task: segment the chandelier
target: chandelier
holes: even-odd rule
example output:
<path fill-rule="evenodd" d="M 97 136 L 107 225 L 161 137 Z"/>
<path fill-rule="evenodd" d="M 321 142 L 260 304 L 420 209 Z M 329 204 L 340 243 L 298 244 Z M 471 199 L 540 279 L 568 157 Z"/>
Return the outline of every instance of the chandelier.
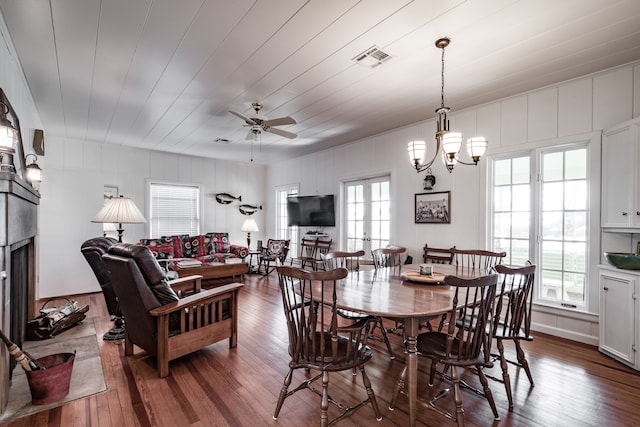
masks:
<path fill-rule="evenodd" d="M 445 49 L 450 43 L 450 39 L 445 37 L 436 40 L 435 46 L 442 50 L 441 65 L 441 106 L 434 111 L 438 114 L 437 123 L 437 130 L 435 135 L 436 143 L 436 147 L 432 159 L 425 163 L 426 153 L 426 142 L 422 140 L 410 141 L 407 148 L 411 164 L 418 173 L 430 169 L 442 147 L 442 159 L 450 173 L 457 163 L 465 165 L 476 165 L 487 148 L 488 142 L 486 138 L 482 137 L 475 137 L 467 139 L 467 151 L 473 163 L 462 161 L 459 157 L 460 150 L 462 145 L 463 135 L 459 132 L 454 132 L 450 130 L 449 123 L 447 116 L 451 108 L 444 105 L 444 55 Z"/>

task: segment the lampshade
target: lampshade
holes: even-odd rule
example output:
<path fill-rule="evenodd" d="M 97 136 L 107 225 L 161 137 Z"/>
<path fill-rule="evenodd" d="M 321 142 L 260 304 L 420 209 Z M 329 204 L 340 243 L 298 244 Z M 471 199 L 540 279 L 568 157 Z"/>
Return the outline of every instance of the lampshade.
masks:
<path fill-rule="evenodd" d="M 475 161 L 473 162 L 478 162 L 480 158 L 484 153 L 488 145 L 488 140 L 484 137 L 472 137 L 467 140 L 467 150 L 470 157 Z"/>
<path fill-rule="evenodd" d="M 146 221 L 143 215 L 132 200 L 131 198 L 117 197 L 111 198 L 107 203 L 96 215 L 91 222 L 102 223 L 117 223 L 121 224 L 126 223 L 145 223 Z"/>
<path fill-rule="evenodd" d="M 408 143 L 407 149 L 409 156 L 411 165 L 423 164 L 426 150 L 426 145 L 425 141 L 419 140 L 415 140 L 417 141 L 412 141 Z"/>
<path fill-rule="evenodd" d="M 242 233 L 243 232 L 255 232 L 259 231 L 257 224 L 253 218 L 246 218 L 241 228 Z"/>
<path fill-rule="evenodd" d="M 442 140 L 442 146 L 445 153 L 449 155 L 450 158 L 452 154 L 456 154 L 459 152 L 462 141 L 462 133 L 458 132 L 448 132 L 443 135 Z"/>

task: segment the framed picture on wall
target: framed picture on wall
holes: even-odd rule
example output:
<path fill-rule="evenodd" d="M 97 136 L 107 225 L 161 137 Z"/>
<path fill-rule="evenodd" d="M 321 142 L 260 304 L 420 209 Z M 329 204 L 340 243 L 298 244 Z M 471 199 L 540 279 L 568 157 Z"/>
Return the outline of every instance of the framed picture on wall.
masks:
<path fill-rule="evenodd" d="M 450 223 L 451 208 L 450 197 L 450 191 L 446 191 L 442 192 L 436 192 L 415 194 L 415 223 Z"/>
<path fill-rule="evenodd" d="M 118 186 L 104 185 L 104 193 L 105 204 L 108 199 L 110 199 L 114 197 L 118 197 Z"/>

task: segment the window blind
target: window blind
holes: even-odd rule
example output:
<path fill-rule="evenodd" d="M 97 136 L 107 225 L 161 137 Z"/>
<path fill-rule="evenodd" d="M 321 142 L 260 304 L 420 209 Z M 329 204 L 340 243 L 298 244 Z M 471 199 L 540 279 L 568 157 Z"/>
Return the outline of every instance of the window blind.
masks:
<path fill-rule="evenodd" d="M 164 236 L 181 234 L 198 235 L 200 221 L 199 217 L 200 209 L 200 190 L 199 186 L 192 185 L 157 183 L 150 183 L 150 238 L 157 238 Z"/>

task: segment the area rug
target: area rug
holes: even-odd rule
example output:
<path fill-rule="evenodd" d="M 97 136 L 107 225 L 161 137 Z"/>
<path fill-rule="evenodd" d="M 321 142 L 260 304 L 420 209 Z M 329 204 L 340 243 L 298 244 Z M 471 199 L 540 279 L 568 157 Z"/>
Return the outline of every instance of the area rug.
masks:
<path fill-rule="evenodd" d="M 12 381 L 9 391 L 9 402 L 5 411 L 0 417 L 0 423 L 8 422 L 27 415 L 58 406 L 70 401 L 106 391 L 106 387 L 99 349 L 93 320 L 85 319 L 80 325 L 65 331 L 52 339 L 40 341 L 26 341 L 22 347 L 32 356 L 36 358 L 59 353 L 76 353 L 72 371 L 69 393 L 66 397 L 59 401 L 43 405 L 33 405 L 26 375 L 21 366 L 17 365 L 13 372 Z"/>

